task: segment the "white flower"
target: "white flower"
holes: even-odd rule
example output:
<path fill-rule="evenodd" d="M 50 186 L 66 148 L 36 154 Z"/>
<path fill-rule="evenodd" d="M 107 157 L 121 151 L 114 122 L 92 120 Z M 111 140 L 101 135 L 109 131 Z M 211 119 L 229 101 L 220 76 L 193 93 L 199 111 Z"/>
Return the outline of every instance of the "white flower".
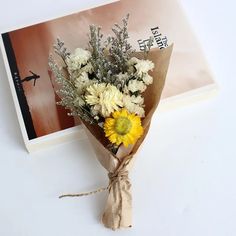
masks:
<path fill-rule="evenodd" d="M 122 97 L 123 99 L 123 94 L 114 86 L 110 84 L 100 83 L 101 84 L 97 83 L 93 84 L 87 88 L 87 93 L 85 97 L 88 104 L 92 106 L 94 110 L 99 112 L 103 117 L 107 117 L 111 115 L 110 114 L 116 110 L 118 110 L 123 106 Z"/>
<path fill-rule="evenodd" d="M 152 61 L 148 60 L 141 60 L 135 57 L 133 57 L 127 62 L 128 68 L 128 72 L 131 73 L 135 73 L 135 70 L 138 77 L 142 77 L 143 73 L 147 73 L 148 71 L 153 69 L 154 67 L 154 63 Z"/>
<path fill-rule="evenodd" d="M 135 97 L 137 96 L 131 95 L 133 96 L 125 95 L 124 94 L 123 100 L 124 108 L 126 108 L 130 113 L 134 113 L 141 117 L 143 117 L 145 116 L 145 112 L 143 106 L 144 101 L 143 97 L 139 96 Z"/>
<path fill-rule="evenodd" d="M 130 92 L 127 85 L 125 85 L 122 91 L 124 94 L 129 94 Z"/>
<path fill-rule="evenodd" d="M 143 82 L 144 81 L 134 80 L 130 80 L 128 84 L 128 90 L 132 92 L 133 93 L 138 91 L 143 92 L 145 91 L 147 87 L 146 86 Z"/>
<path fill-rule="evenodd" d="M 78 57 L 79 62 L 83 65 L 85 65 L 91 57 L 91 52 L 87 50 L 80 48 L 76 48 L 74 53 L 73 56 L 73 57 L 77 59 Z"/>
<path fill-rule="evenodd" d="M 143 77 L 142 79 L 146 85 L 149 85 L 153 83 L 153 78 L 154 77 L 150 76 L 147 72 Z"/>
<path fill-rule="evenodd" d="M 139 59 L 135 57 L 131 57 L 133 58 L 129 59 L 127 63 L 128 67 L 128 72 L 130 73 L 134 73 L 135 71 L 134 65 L 137 63 L 138 63 Z"/>
<path fill-rule="evenodd" d="M 138 72 L 136 72 L 139 77 L 142 77 L 143 73 L 148 73 L 148 71 L 153 69 L 154 67 L 154 63 L 152 61 L 148 60 L 139 60 L 138 63 L 137 63 L 134 65 L 137 71 Z"/>
<path fill-rule="evenodd" d="M 128 60 L 127 64 L 128 66 L 132 66 L 138 63 L 139 61 L 139 59 L 135 57 L 132 57 L 132 58 Z"/>
<path fill-rule="evenodd" d="M 99 119 L 99 115 L 98 117 L 97 115 L 93 118 L 98 121 Z"/>
<path fill-rule="evenodd" d="M 98 99 L 100 95 L 104 92 L 106 88 L 106 84 L 104 83 L 96 83 L 92 85 L 87 88 L 86 91 L 87 91 L 86 98 L 87 99 L 89 104 L 91 105 L 95 105 L 97 104 L 99 100 Z"/>
<path fill-rule="evenodd" d="M 69 72 L 72 73 L 72 72 L 80 69 L 82 65 L 86 65 L 86 64 L 91 57 L 91 55 L 90 51 L 82 49 L 83 48 L 77 48 L 74 53 L 69 56 L 66 60 L 66 61 L 68 68 Z"/>
<path fill-rule="evenodd" d="M 132 103 L 138 104 L 139 105 L 143 105 L 144 101 L 144 98 L 143 97 L 139 95 L 140 96 L 136 96 L 132 95 L 133 96 L 129 96 Z"/>
<path fill-rule="evenodd" d="M 90 61 L 89 63 L 88 63 L 84 66 L 82 67 L 80 71 L 82 72 L 86 72 L 90 74 L 92 74 L 94 70 L 92 65 Z"/>
<path fill-rule="evenodd" d="M 76 78 L 74 82 L 75 86 L 77 89 L 78 94 L 84 94 L 85 91 L 87 87 L 88 87 L 95 82 L 94 80 L 90 80 L 88 76 L 88 73 L 84 72 L 82 72 L 79 77 Z"/>

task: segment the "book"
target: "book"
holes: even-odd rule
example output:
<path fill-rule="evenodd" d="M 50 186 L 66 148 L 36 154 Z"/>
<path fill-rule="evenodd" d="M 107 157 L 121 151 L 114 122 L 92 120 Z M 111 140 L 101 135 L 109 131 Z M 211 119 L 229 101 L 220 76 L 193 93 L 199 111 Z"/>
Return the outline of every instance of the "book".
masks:
<path fill-rule="evenodd" d="M 195 102 L 209 97 L 215 94 L 217 90 L 217 86 L 208 67 L 203 53 L 196 38 L 191 29 L 180 5 L 177 0 L 121 0 L 48 21 L 2 33 L 0 43 L 9 82 L 23 137 L 26 147 L 29 152 L 67 141 L 86 138 L 83 129 L 73 117 L 67 115 L 68 111 L 55 104 L 59 99 L 55 92 L 56 85 L 48 67 L 48 57 L 52 50 L 52 46 L 58 37 L 63 40 L 71 51 L 78 47 L 87 47 L 89 26 L 93 24 L 100 25 L 104 34 L 112 34 L 110 30 L 113 24 L 120 21 L 128 12 L 130 16 L 129 25 L 130 43 L 138 51 L 142 50 L 150 35 L 154 38 L 153 47 L 163 48 L 174 42 L 174 49 L 168 74 L 160 105 L 159 112 Z"/>

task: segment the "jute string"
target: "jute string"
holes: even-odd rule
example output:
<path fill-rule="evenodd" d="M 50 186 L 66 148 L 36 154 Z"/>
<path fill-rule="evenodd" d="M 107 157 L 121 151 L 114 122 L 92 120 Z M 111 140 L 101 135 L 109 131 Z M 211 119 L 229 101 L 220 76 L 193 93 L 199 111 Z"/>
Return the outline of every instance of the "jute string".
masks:
<path fill-rule="evenodd" d="M 97 189 L 93 191 L 81 193 L 75 194 L 64 194 L 58 197 L 61 199 L 61 198 L 70 197 L 78 197 L 87 196 L 99 193 L 108 190 L 109 192 L 112 186 L 115 182 L 128 179 L 128 171 L 126 171 L 120 170 L 120 171 L 113 173 L 108 173 L 109 181 L 109 185 L 106 187 L 102 187 Z"/>
<path fill-rule="evenodd" d="M 102 187 L 97 189 L 93 191 L 81 193 L 75 194 L 64 194 L 58 197 L 61 199 L 61 198 L 70 197 L 78 197 L 87 196 L 99 193 L 108 190 L 109 192 L 114 183 L 118 182 L 122 180 L 129 180 L 128 174 L 130 173 L 124 168 L 130 163 L 130 162 L 133 157 L 133 155 L 131 154 L 127 156 L 126 156 L 121 163 L 114 173 L 110 172 L 109 174 L 108 172 L 109 182 L 109 183 L 107 187 Z"/>

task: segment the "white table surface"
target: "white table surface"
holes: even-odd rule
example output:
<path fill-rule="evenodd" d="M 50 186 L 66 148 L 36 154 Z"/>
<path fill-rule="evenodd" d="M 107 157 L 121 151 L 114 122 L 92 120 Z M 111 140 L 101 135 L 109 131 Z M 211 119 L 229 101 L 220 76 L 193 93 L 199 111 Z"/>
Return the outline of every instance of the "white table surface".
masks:
<path fill-rule="evenodd" d="M 77 192 L 107 185 L 106 173 L 97 161 L 87 141 L 69 143 L 29 155 L 25 150 L 18 123 L 2 59 L 0 57 L 0 105 L 1 109 L 0 122 L 0 236 L 36 236 L 113 235 L 148 235 L 171 236 L 236 236 L 236 113 L 235 108 L 236 96 L 235 43 L 236 39 L 235 28 L 236 16 L 235 11 L 236 5 L 234 0 L 217 1 L 213 0 L 181 0 L 182 3 L 204 49 L 211 68 L 220 87 L 220 92 L 217 97 L 211 100 L 162 114 L 155 115 L 154 124 L 137 159 L 136 165 L 131 174 L 131 178 L 133 183 L 134 225 L 132 229 L 114 232 L 104 228 L 99 221 L 99 217 L 103 209 L 107 193 L 102 193 L 89 197 L 59 200 L 58 195 L 64 192 Z M 82 7 L 90 6 L 104 0 L 65 0 L 36 0 L 1 0 L 0 17 L 0 31 L 4 31 L 19 25 L 29 24 L 60 15 L 73 12 Z"/>

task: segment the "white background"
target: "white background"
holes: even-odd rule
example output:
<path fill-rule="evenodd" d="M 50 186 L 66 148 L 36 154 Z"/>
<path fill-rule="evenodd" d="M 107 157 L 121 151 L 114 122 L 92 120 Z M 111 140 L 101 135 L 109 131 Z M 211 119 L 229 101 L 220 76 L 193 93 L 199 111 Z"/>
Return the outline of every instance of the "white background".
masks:
<path fill-rule="evenodd" d="M 89 197 L 59 200 L 58 195 L 65 192 L 77 192 L 107 185 L 106 173 L 95 159 L 88 141 L 75 142 L 62 145 L 30 155 L 25 151 L 2 59 L 0 57 L 0 105 L 1 109 L 0 122 L 0 236 L 28 236 L 107 235 L 146 235 L 173 236 L 236 236 L 236 110 L 236 73 L 235 68 L 236 42 L 235 26 L 236 18 L 235 10 L 236 6 L 235 1 L 231 0 L 220 1 L 216 0 L 181 0 L 191 24 L 201 43 L 220 89 L 219 95 L 214 99 L 162 114 L 156 114 L 149 134 L 142 149 L 138 155 L 137 161 L 131 175 L 133 186 L 134 208 L 133 213 L 135 226 L 131 229 L 114 232 L 104 228 L 99 221 L 106 197 L 106 192 Z M 0 0 L 0 31 L 4 31 L 14 27 L 29 24 L 68 13 L 75 12 L 80 9 L 104 1 L 102 0 L 63 0 L 20 0 Z"/>

